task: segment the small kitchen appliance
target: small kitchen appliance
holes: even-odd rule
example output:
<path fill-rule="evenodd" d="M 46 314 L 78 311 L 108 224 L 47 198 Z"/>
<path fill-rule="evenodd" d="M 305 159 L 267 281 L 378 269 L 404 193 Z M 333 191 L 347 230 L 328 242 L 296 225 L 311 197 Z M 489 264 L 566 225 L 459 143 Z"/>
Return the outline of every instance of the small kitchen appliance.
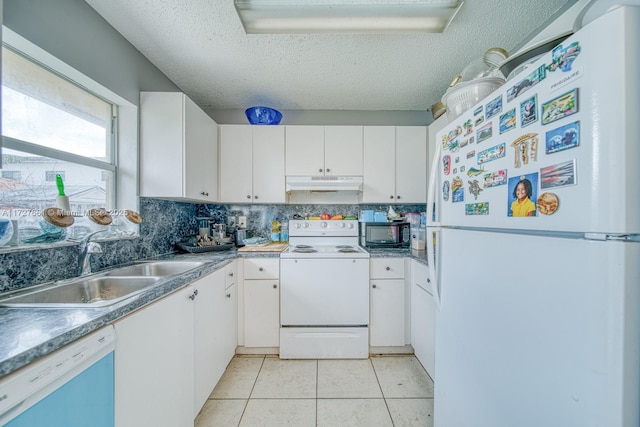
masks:
<path fill-rule="evenodd" d="M 410 244 L 410 223 L 406 222 L 396 222 L 372 222 L 374 223 L 364 222 L 360 223 L 360 244 L 365 247 L 370 248 L 408 248 Z"/>

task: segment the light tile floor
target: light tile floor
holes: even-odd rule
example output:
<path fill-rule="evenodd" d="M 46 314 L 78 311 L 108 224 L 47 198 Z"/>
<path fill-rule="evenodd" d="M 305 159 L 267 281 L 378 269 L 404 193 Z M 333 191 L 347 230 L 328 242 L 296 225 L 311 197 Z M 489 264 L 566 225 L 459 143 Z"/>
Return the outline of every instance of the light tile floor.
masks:
<path fill-rule="evenodd" d="M 250 427 L 258 426 L 273 427 L 292 426 L 365 427 L 388 426 L 399 427 L 412 426 L 433 427 L 433 382 L 421 365 L 414 356 L 373 356 L 366 360 L 281 360 L 276 356 L 237 355 L 231 362 L 194 423 L 196 427 L 225 427 L 229 426 Z"/>

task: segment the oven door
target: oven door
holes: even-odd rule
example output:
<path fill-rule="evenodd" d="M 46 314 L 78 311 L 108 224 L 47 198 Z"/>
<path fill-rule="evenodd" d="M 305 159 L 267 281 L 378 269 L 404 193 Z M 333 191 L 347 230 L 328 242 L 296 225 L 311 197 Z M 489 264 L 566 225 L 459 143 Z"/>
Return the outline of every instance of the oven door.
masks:
<path fill-rule="evenodd" d="M 282 327 L 293 326 L 367 326 L 369 321 L 369 259 L 325 259 L 280 259 L 281 271 L 281 323 Z"/>

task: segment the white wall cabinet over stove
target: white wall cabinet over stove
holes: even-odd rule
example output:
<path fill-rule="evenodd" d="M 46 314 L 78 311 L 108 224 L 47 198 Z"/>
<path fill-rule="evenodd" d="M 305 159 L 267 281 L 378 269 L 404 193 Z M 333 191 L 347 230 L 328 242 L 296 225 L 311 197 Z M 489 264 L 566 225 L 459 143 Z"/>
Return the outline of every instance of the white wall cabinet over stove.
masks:
<path fill-rule="evenodd" d="M 404 258 L 370 258 L 370 346 L 405 346 L 405 295 Z"/>
<path fill-rule="evenodd" d="M 363 147 L 362 126 L 286 126 L 286 158 L 285 167 L 287 176 L 362 176 L 362 161 Z"/>
<path fill-rule="evenodd" d="M 220 155 L 220 201 L 231 203 L 286 203 L 285 184 L 285 126 L 221 125 L 219 129 Z"/>
<path fill-rule="evenodd" d="M 279 258 L 244 258 L 244 344 L 245 348 L 256 347 L 279 347 L 280 307 Z"/>
<path fill-rule="evenodd" d="M 218 142 L 216 122 L 203 111 L 190 99 L 181 92 L 141 92 L 140 97 L 140 195 L 145 197 L 206 202 L 214 202 L 218 200 L 218 191 L 217 170 L 218 166 L 217 147 Z"/>
<path fill-rule="evenodd" d="M 154 303 L 114 323 L 117 340 L 115 359 L 115 419 L 118 426 L 152 425 L 157 426 L 191 426 L 195 417 L 218 381 L 235 352 L 237 333 L 233 326 L 237 320 L 237 299 L 235 293 L 235 283 L 228 286 L 224 276 L 235 270 L 236 260 L 229 265 Z"/>
<path fill-rule="evenodd" d="M 426 203 L 427 161 L 427 128 L 423 126 L 365 126 L 363 130 L 364 140 L 363 163 L 363 184 L 362 203 Z"/>

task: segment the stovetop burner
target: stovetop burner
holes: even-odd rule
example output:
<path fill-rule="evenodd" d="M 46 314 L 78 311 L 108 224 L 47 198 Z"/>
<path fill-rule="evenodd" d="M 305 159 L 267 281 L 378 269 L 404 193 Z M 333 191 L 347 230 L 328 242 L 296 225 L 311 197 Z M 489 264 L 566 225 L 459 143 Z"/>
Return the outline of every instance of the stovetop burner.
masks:
<path fill-rule="evenodd" d="M 346 248 L 340 248 L 339 247 L 338 252 L 345 253 L 355 253 L 359 252 L 358 250 L 352 247 L 348 247 Z"/>
<path fill-rule="evenodd" d="M 354 247 L 350 245 L 336 245 L 338 246 L 334 246 L 338 249 L 354 249 Z"/>
<path fill-rule="evenodd" d="M 293 248 L 292 251 L 292 252 L 301 253 L 312 253 L 317 252 L 317 250 L 310 246 L 306 245 L 299 245 Z"/>
<path fill-rule="evenodd" d="M 313 247 L 309 245 L 299 244 L 300 245 L 295 245 L 295 248 L 298 249 L 306 249 L 313 248 Z"/>

